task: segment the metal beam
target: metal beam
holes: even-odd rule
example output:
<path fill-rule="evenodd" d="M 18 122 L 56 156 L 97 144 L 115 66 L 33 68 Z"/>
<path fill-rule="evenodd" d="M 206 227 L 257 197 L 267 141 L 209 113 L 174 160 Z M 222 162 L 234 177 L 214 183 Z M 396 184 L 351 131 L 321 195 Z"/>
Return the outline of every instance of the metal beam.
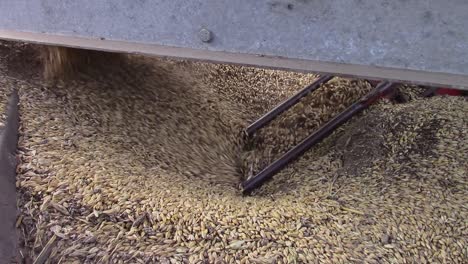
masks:
<path fill-rule="evenodd" d="M 419 83 L 468 88 L 468 15 L 468 2 L 464 0 L 418 0 L 406 1 L 370 0 L 237 0 L 165 0 L 143 1 L 108 0 L 99 1 L 87 0 L 80 1 L 66 0 L 0 0 L 0 38 L 20 40 L 113 51 L 134 52 L 166 56 L 306 71 L 381 79 L 399 80 Z"/>

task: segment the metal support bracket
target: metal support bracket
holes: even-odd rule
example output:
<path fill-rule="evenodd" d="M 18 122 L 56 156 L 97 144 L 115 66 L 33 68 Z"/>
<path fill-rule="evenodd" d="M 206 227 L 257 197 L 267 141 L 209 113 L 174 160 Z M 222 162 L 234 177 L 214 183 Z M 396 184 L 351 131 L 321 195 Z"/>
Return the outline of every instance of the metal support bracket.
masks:
<path fill-rule="evenodd" d="M 349 120 L 355 115 L 365 109 L 373 103 L 390 92 L 391 92 L 394 87 L 394 83 L 386 81 L 382 81 L 370 92 L 359 100 L 350 106 L 294 147 L 254 176 L 241 184 L 244 194 L 249 194 L 256 188 L 260 187 L 264 183 L 292 162 L 301 156 L 311 148 L 333 132 L 337 128 Z M 303 94 L 303 90 L 278 106 L 257 121 L 252 124 L 249 128 L 257 128 L 249 130 L 253 133 L 262 126 L 257 124 L 264 124 L 270 121 L 300 100 L 299 94 Z M 324 83 L 329 80 L 328 76 L 324 76 L 308 87 L 316 87 L 312 91 L 318 88 L 321 84 L 313 85 L 320 82 Z"/>

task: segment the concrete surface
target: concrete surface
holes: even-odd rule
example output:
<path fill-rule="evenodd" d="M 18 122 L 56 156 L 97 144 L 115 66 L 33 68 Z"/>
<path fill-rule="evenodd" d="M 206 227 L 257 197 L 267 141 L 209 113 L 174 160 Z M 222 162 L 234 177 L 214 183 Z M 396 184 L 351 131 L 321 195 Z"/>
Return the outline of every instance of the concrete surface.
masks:
<path fill-rule="evenodd" d="M 212 56 L 227 62 L 241 63 L 272 67 L 289 68 L 308 71 L 331 72 L 380 78 L 388 75 L 392 78 L 420 82 L 421 78 L 403 72 L 439 74 L 443 80 L 439 83 L 468 86 L 468 8 L 468 1 L 462 0 L 284 0 L 240 0 L 236 1 L 222 0 L 148 0 L 130 1 L 120 0 L 84 1 L 62 0 L 2 0 L 0 6 L 0 37 L 11 38 L 6 32 L 29 32 L 101 40 L 128 42 L 151 45 L 160 49 L 147 49 L 151 54 L 180 57 L 187 56 L 187 51 L 175 49 L 169 55 L 161 51 L 165 47 L 188 49 L 194 51 L 193 58 L 212 60 Z M 233 60 L 234 56 L 222 56 L 211 52 L 251 55 Z M 210 42 L 200 39 L 201 29 L 210 31 Z M 122 47 L 103 44 L 96 48 L 122 51 Z M 289 59 L 266 63 L 260 56 Z M 63 41 L 57 44 L 74 46 L 74 42 Z M 123 51 L 138 51 L 135 45 Z M 37 41 L 57 43 L 46 38 Z M 375 69 L 368 74 L 365 69 Z M 376 69 L 387 70 L 383 74 Z M 278 63 L 287 61 L 286 66 Z"/>
<path fill-rule="evenodd" d="M 16 167 L 16 159 L 15 155 L 17 146 L 19 122 L 18 109 L 18 96 L 15 92 L 10 98 L 7 113 L 7 118 L 5 127 L 0 132 L 0 263 L 16 263 L 18 254 L 18 244 L 19 244 L 17 231 L 15 225 L 17 215 L 16 196 L 15 171 Z"/>

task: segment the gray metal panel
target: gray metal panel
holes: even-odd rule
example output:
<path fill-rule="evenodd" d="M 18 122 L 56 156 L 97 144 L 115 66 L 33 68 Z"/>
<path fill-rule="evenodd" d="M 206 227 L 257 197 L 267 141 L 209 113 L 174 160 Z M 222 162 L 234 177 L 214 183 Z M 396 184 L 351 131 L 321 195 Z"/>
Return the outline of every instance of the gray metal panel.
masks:
<path fill-rule="evenodd" d="M 122 41 L 199 50 L 283 57 L 305 61 L 388 68 L 458 75 L 468 77 L 468 1 L 464 0 L 258 0 L 141 0 L 137 1 L 119 0 L 1 0 L 0 5 L 0 30 L 39 32 L 69 36 Z M 212 41 L 202 42 L 198 34 L 202 27 L 212 32 Z M 294 68 L 311 69 L 300 65 Z M 207 52 L 204 59 L 211 59 Z"/>
<path fill-rule="evenodd" d="M 19 255 L 18 248 L 19 244 L 17 228 L 14 226 L 17 219 L 16 186 L 16 167 L 17 163 L 16 154 L 16 148 L 18 140 L 19 119 L 18 106 L 18 95 L 15 90 L 10 97 L 6 113 L 7 117 L 4 127 L 0 128 L 0 224 L 0 260 L 4 263 L 18 263 L 17 258 Z M 1 96 L 7 96 L 3 94 Z"/>

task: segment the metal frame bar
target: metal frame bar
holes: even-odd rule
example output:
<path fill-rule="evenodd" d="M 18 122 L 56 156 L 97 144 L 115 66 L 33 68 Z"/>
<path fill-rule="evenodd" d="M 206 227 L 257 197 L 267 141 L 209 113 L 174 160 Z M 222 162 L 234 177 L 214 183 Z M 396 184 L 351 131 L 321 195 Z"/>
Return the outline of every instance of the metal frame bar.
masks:
<path fill-rule="evenodd" d="M 308 150 L 334 131 L 338 127 L 346 122 L 356 114 L 363 110 L 383 96 L 390 92 L 394 88 L 394 83 L 387 81 L 383 81 L 377 85 L 377 87 L 324 125 L 297 145 L 261 171 L 253 177 L 245 181 L 241 184 L 244 194 L 249 194 L 256 188 L 260 187 L 263 183 L 271 178 L 290 163 L 298 158 Z"/>
<path fill-rule="evenodd" d="M 256 131 L 260 129 L 269 123 L 280 114 L 289 109 L 300 101 L 302 98 L 318 89 L 322 84 L 326 83 L 334 77 L 332 76 L 326 75 L 321 77 L 314 81 L 314 82 L 280 104 L 253 123 L 247 127 L 246 132 L 248 136 L 253 135 Z"/>

